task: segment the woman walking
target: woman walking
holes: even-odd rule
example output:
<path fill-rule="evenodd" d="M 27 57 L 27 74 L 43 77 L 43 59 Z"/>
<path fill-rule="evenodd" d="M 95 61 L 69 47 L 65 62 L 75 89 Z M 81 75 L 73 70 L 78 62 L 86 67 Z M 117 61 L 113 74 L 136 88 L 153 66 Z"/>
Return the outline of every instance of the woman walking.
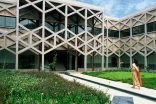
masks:
<path fill-rule="evenodd" d="M 132 88 L 135 88 L 136 85 L 140 90 L 140 86 L 142 85 L 142 83 L 139 71 L 138 61 L 135 59 L 133 60 L 132 69 L 132 74 L 133 84 Z"/>

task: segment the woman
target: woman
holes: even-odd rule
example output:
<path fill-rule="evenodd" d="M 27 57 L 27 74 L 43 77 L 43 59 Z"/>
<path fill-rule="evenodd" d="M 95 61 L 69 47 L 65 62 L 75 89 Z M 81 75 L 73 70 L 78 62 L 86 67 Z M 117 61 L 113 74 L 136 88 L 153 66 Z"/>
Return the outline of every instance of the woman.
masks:
<path fill-rule="evenodd" d="M 132 88 L 135 88 L 136 85 L 140 90 L 140 86 L 142 85 L 142 83 L 139 71 L 138 61 L 135 59 L 133 60 L 132 69 L 132 74 L 133 84 Z"/>

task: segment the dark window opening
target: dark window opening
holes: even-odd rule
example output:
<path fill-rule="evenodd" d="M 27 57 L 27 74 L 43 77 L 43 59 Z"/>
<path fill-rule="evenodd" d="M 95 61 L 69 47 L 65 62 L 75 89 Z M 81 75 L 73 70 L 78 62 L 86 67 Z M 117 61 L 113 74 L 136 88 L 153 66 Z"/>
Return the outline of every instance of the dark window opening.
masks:
<path fill-rule="evenodd" d="M 147 32 L 149 32 L 156 31 L 156 22 L 150 22 L 152 23 L 147 23 Z"/>
<path fill-rule="evenodd" d="M 144 25 L 140 25 L 140 26 L 133 27 L 132 30 L 132 35 L 140 34 L 144 33 Z"/>
<path fill-rule="evenodd" d="M 126 30 L 121 30 L 120 33 L 120 37 L 125 37 L 130 36 L 130 29 L 124 29 Z"/>
<path fill-rule="evenodd" d="M 114 37 L 119 38 L 119 31 L 115 30 L 108 30 L 108 37 Z"/>

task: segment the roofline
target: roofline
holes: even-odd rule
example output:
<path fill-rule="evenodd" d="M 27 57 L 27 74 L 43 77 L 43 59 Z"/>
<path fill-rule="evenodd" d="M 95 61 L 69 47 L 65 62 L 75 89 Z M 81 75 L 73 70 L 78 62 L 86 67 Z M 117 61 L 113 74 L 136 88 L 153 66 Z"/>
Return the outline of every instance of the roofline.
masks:
<path fill-rule="evenodd" d="M 153 5 L 144 9 L 142 9 L 138 11 L 133 13 L 120 18 L 119 19 L 121 20 L 130 18 L 136 16 L 140 14 L 151 10 L 156 9 L 156 4 Z"/>
<path fill-rule="evenodd" d="M 103 12 L 104 10 L 104 8 L 102 7 L 93 5 L 80 2 L 72 0 L 56 0 L 58 1 L 54 0 L 49 0 L 55 2 L 64 3 L 70 5 L 79 6 L 77 7 L 82 7 L 90 9 L 97 10 Z"/>
<path fill-rule="evenodd" d="M 122 21 L 122 20 L 131 18 L 140 14 L 144 13 L 148 11 L 150 11 L 154 9 L 156 9 L 156 4 L 155 4 L 151 6 L 146 8 L 133 13 L 120 18 L 109 16 L 104 15 L 104 18 L 112 20 L 117 20 Z"/>
<path fill-rule="evenodd" d="M 15 0 L 16 1 L 8 0 L 10 1 L 7 0 L 3 1 L 5 0 L 0 0 L 1 3 L 5 3 L 10 4 L 18 2 Z"/>
<path fill-rule="evenodd" d="M 104 15 L 104 20 L 105 18 L 111 20 L 115 20 L 119 21 L 120 18 L 109 16 Z"/>

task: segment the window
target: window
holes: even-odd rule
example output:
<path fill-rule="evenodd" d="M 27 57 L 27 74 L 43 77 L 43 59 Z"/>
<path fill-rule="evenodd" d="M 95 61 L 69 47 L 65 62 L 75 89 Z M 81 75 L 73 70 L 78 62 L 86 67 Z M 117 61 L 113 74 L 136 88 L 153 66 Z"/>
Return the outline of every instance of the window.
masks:
<path fill-rule="evenodd" d="M 140 34 L 144 33 L 144 25 L 140 25 L 140 26 L 133 27 L 132 30 L 132 35 Z"/>
<path fill-rule="evenodd" d="M 152 23 L 148 23 L 147 26 L 147 32 L 149 32 L 156 31 L 156 22 L 150 22 Z"/>
<path fill-rule="evenodd" d="M 104 36 L 107 36 L 107 29 L 104 29 Z"/>
<path fill-rule="evenodd" d="M 27 28 L 29 29 L 33 29 L 37 28 L 38 25 L 39 27 L 38 20 L 34 20 L 24 19 L 20 19 L 20 24 L 21 24 Z"/>
<path fill-rule="evenodd" d="M 37 20 L 29 20 L 29 29 L 34 29 L 38 26 L 36 26 Z"/>
<path fill-rule="evenodd" d="M 94 35 L 98 35 L 98 34 L 102 33 L 102 29 L 100 28 L 94 28 Z"/>
<path fill-rule="evenodd" d="M 0 26 L 5 26 L 5 17 L 1 16 L 0 17 Z"/>
<path fill-rule="evenodd" d="M 16 25 L 16 18 L 12 17 L 0 16 L 0 26 L 7 27 L 14 27 L 15 29 Z"/>
<path fill-rule="evenodd" d="M 108 37 L 114 37 L 119 38 L 119 31 L 115 30 L 108 30 Z"/>
<path fill-rule="evenodd" d="M 125 37 L 130 36 L 130 29 L 124 29 L 126 30 L 121 30 L 120 33 L 120 37 Z"/>
<path fill-rule="evenodd" d="M 9 27 L 15 27 L 16 25 L 16 19 L 12 17 L 6 17 L 6 26 Z"/>
<path fill-rule="evenodd" d="M 28 23 L 29 20 L 27 19 L 23 20 L 21 20 L 20 23 L 21 24 L 26 27 L 27 27 Z"/>

